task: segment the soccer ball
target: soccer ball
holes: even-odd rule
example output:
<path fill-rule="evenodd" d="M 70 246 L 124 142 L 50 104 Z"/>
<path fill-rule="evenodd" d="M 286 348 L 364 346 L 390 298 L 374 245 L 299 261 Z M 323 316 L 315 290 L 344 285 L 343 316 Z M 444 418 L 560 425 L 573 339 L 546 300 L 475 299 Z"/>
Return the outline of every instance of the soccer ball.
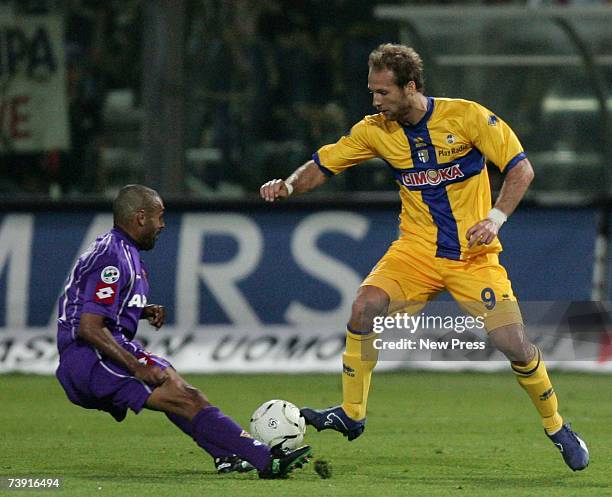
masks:
<path fill-rule="evenodd" d="M 306 429 L 305 420 L 296 406 L 290 402 L 283 400 L 269 400 L 257 408 L 251 417 L 250 424 L 250 432 L 253 437 L 271 447 L 277 447 L 290 450 L 298 448 L 302 444 Z"/>

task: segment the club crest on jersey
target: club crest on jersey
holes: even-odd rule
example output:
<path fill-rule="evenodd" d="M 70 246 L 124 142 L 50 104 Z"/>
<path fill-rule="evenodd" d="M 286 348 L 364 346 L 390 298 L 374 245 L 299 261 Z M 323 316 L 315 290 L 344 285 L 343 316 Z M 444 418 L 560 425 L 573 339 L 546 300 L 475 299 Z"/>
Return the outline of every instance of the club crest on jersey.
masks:
<path fill-rule="evenodd" d="M 430 185 L 434 186 L 438 185 L 444 181 L 455 180 L 453 179 L 464 177 L 459 165 L 455 163 L 455 165 L 438 170 L 434 169 L 430 169 L 414 172 L 405 172 L 401 174 L 402 182 L 405 186 L 417 186 Z"/>
<path fill-rule="evenodd" d="M 132 298 L 130 300 L 128 304 L 128 308 L 133 307 L 144 308 L 147 304 L 147 299 L 145 295 L 135 294 L 134 294 Z"/>
<path fill-rule="evenodd" d="M 106 266 L 101 273 L 101 280 L 105 283 L 109 284 L 116 283 L 119 279 L 120 273 L 117 267 L 113 266 Z"/>
<path fill-rule="evenodd" d="M 424 150 L 418 150 L 417 152 L 417 156 L 420 162 L 425 163 L 429 162 L 429 151 L 426 149 L 422 149 Z"/>

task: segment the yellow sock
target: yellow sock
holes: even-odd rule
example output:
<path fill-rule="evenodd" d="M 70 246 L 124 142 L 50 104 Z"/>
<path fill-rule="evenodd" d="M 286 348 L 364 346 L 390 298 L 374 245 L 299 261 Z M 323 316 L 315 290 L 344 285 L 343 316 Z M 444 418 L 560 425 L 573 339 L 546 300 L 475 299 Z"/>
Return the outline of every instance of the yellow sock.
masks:
<path fill-rule="evenodd" d="M 516 376 L 519 383 L 527 393 L 541 416 L 543 425 L 547 433 L 551 434 L 557 431 L 562 427 L 563 421 L 562 417 L 558 414 L 558 401 L 547 372 L 540 350 L 536 347 L 536 353 L 534 359 L 525 366 L 520 366 L 515 363 L 511 363 L 512 368 Z"/>
<path fill-rule="evenodd" d="M 378 359 L 378 351 L 372 346 L 376 335 L 372 332 L 368 334 L 358 334 L 347 330 L 346 343 L 346 349 L 343 355 L 343 399 L 342 408 L 349 417 L 358 420 L 365 418 L 372 371 Z"/>

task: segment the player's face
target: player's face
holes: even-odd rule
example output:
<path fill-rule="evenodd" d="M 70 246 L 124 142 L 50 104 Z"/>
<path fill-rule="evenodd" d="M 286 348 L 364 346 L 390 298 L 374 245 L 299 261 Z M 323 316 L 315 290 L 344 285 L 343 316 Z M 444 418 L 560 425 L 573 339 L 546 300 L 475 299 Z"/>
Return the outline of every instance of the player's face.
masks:
<path fill-rule="evenodd" d="M 410 91 L 412 86 L 401 87 L 396 84 L 394 72 L 388 69 L 377 71 L 371 69 L 368 76 L 368 88 L 372 95 L 373 100 L 372 102 L 377 111 L 383 113 L 388 120 L 399 120 L 410 111 L 411 105 Z M 415 85 L 411 81 L 409 84 Z"/>
<path fill-rule="evenodd" d="M 164 206 L 161 199 L 157 199 L 152 209 L 146 212 L 145 222 L 142 231 L 142 235 L 140 239 L 140 250 L 151 250 L 154 246 L 161 232 L 165 227 L 165 222 L 163 217 L 164 213 Z"/>

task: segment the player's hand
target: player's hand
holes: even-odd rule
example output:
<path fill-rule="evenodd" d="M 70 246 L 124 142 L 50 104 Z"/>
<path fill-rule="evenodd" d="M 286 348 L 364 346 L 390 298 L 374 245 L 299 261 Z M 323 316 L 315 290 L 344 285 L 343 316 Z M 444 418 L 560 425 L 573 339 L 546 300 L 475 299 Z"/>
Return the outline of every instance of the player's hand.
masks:
<path fill-rule="evenodd" d="M 290 195 L 286 184 L 284 180 L 280 179 L 274 179 L 263 184 L 260 188 L 260 195 L 265 201 L 269 202 L 273 202 L 276 200 L 286 198 Z"/>
<path fill-rule="evenodd" d="M 146 319 L 153 326 L 158 329 L 163 326 L 165 321 L 166 311 L 164 306 L 156 304 L 152 304 L 144 307 L 142 314 L 142 317 Z"/>
<path fill-rule="evenodd" d="M 158 386 L 164 383 L 168 378 L 168 373 L 157 366 L 147 365 L 143 364 L 139 364 L 133 372 L 135 377 L 146 383 L 154 386 Z"/>
<path fill-rule="evenodd" d="M 484 219 L 467 230 L 466 235 L 468 242 L 468 247 L 471 248 L 475 245 L 489 245 L 497 236 L 500 226 L 495 222 L 490 219 Z"/>

